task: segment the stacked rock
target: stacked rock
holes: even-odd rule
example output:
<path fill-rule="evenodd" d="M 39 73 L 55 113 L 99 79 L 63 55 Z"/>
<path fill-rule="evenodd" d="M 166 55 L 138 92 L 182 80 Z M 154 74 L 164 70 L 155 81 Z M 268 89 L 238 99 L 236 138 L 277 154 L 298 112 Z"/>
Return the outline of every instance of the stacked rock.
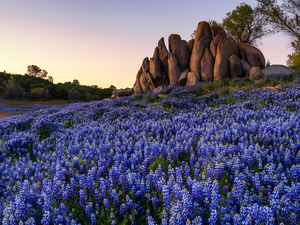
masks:
<path fill-rule="evenodd" d="M 262 69 L 265 67 L 265 59 L 261 51 L 255 47 L 245 43 L 237 43 L 227 37 L 225 32 L 221 27 L 214 25 L 212 29 L 206 20 L 198 23 L 195 39 L 191 40 L 187 42 L 181 39 L 180 35 L 176 34 L 171 34 L 168 39 L 169 45 L 167 50 L 164 42 L 164 38 L 160 39 L 154 53 L 152 58 L 146 57 L 143 61 L 141 66 L 137 74 L 134 89 L 134 94 L 146 93 L 150 90 L 154 91 L 161 90 L 164 86 L 187 85 L 193 85 L 202 82 L 211 82 L 222 79 L 231 78 L 246 77 L 251 67 L 258 67 Z"/>

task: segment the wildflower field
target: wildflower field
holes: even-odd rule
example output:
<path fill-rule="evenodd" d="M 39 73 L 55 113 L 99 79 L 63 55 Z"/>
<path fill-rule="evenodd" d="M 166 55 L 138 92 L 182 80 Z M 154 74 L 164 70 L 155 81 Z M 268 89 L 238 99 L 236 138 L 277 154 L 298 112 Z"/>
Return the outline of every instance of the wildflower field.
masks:
<path fill-rule="evenodd" d="M 271 78 L 255 84 L 246 79 L 220 81 L 210 84 L 185 87 L 172 87 L 162 90 L 162 94 L 166 94 L 166 98 L 159 98 L 157 93 L 112 99 L 108 102 L 98 101 L 51 107 L 42 110 L 0 119 L 0 220 L 2 224 L 157 224 L 168 225 L 208 224 L 300 224 L 300 87 L 299 80 L 300 74 Z M 262 88 L 266 83 L 270 85 L 284 84 L 275 93 Z"/>

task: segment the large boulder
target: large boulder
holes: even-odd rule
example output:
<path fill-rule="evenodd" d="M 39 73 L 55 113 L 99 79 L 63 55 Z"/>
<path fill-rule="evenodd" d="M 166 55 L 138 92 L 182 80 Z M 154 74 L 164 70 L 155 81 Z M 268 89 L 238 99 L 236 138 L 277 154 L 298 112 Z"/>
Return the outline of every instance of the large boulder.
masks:
<path fill-rule="evenodd" d="M 147 93 L 150 89 L 147 83 L 148 83 L 147 79 L 146 75 L 147 77 L 147 73 L 145 73 L 143 72 L 140 76 L 139 80 L 142 92 L 143 93 Z"/>
<path fill-rule="evenodd" d="M 211 41 L 210 46 L 210 50 L 214 58 L 216 57 L 217 51 L 217 47 L 220 42 L 226 37 L 226 34 L 224 30 L 220 32 L 214 37 L 215 38 Z"/>
<path fill-rule="evenodd" d="M 207 47 L 204 54 L 204 55 L 201 61 L 201 80 L 204 82 L 212 82 L 213 80 L 213 75 L 214 63 L 214 59 L 211 53 Z"/>
<path fill-rule="evenodd" d="M 140 78 L 136 79 L 136 80 L 133 90 L 134 90 L 134 94 L 139 94 L 143 93 L 143 91 L 141 87 L 141 85 L 139 79 Z"/>
<path fill-rule="evenodd" d="M 160 48 L 156 47 L 153 54 L 153 58 L 155 58 L 159 59 L 159 49 Z"/>
<path fill-rule="evenodd" d="M 195 73 L 200 74 L 201 70 L 201 61 L 204 54 L 206 48 L 208 48 L 212 39 L 212 31 L 210 26 L 207 22 L 203 21 L 203 22 L 198 23 L 198 25 L 194 44 L 190 60 L 190 70 Z"/>
<path fill-rule="evenodd" d="M 212 28 L 214 37 L 216 37 L 220 32 L 224 32 L 223 28 L 217 25 L 213 25 Z"/>
<path fill-rule="evenodd" d="M 246 61 L 242 59 L 241 61 L 242 65 L 243 72 L 243 76 L 246 76 L 248 73 L 251 67 L 250 66 Z"/>
<path fill-rule="evenodd" d="M 192 51 L 194 45 L 195 39 L 192 39 L 188 41 L 188 46 L 189 52 L 191 55 Z"/>
<path fill-rule="evenodd" d="M 144 59 L 142 63 L 142 71 L 145 73 L 149 72 L 149 58 L 147 57 L 145 58 Z"/>
<path fill-rule="evenodd" d="M 265 59 L 261 51 L 255 47 L 245 43 L 239 43 L 237 44 L 240 51 L 241 57 L 243 59 L 249 63 L 250 67 L 260 67 L 261 69 L 265 68 Z"/>
<path fill-rule="evenodd" d="M 117 97 L 129 96 L 133 94 L 134 93 L 134 89 L 133 91 L 134 88 L 126 88 L 124 89 L 120 89 L 114 90 L 112 94 Z"/>
<path fill-rule="evenodd" d="M 178 80 L 178 85 L 180 86 L 184 86 L 186 83 L 187 77 L 189 70 L 188 68 L 187 70 L 183 71 L 180 75 L 179 79 Z"/>
<path fill-rule="evenodd" d="M 183 71 L 188 68 L 189 68 L 189 63 L 190 55 L 188 47 L 188 43 L 186 41 L 182 40 L 181 39 L 180 35 L 176 34 L 171 34 L 169 37 L 168 41 L 169 43 L 169 51 L 175 54 L 179 66 L 181 70 L 182 71 Z"/>
<path fill-rule="evenodd" d="M 166 85 L 166 82 L 164 78 L 165 77 L 165 73 L 164 71 L 160 60 L 156 58 L 151 58 L 149 64 L 150 70 L 150 74 L 151 74 L 156 87 L 163 85 L 163 86 Z"/>
<path fill-rule="evenodd" d="M 194 85 L 200 82 L 199 76 L 200 75 L 194 72 L 188 72 L 186 84 L 188 86 Z"/>
<path fill-rule="evenodd" d="M 229 57 L 232 55 L 239 55 L 239 53 L 237 45 L 232 41 L 228 38 L 226 37 L 218 44 L 216 58 L 215 57 L 214 73 L 214 81 L 225 79 L 230 77 L 229 61 Z"/>
<path fill-rule="evenodd" d="M 147 86 L 152 90 L 154 90 L 156 87 L 152 76 L 148 71 L 146 74 L 145 72 L 145 76 L 147 81 Z"/>
<path fill-rule="evenodd" d="M 136 76 L 136 80 L 134 86 L 134 94 L 138 94 L 143 93 L 143 91 L 141 87 L 140 81 L 140 77 L 142 73 L 142 68 L 141 66 Z"/>
<path fill-rule="evenodd" d="M 179 67 L 178 62 L 174 54 L 171 51 L 168 56 L 168 75 L 170 83 L 170 84 L 168 85 L 173 86 L 177 85 L 178 80 L 180 76 L 181 71 Z"/>
<path fill-rule="evenodd" d="M 266 67 L 263 69 L 262 68 L 262 72 L 266 75 L 283 74 L 287 75 L 294 74 L 295 72 L 294 70 L 290 69 L 290 68 L 283 65 L 273 65 Z"/>
<path fill-rule="evenodd" d="M 262 71 L 260 67 L 252 67 L 249 71 L 249 77 L 251 81 L 255 82 L 265 78 L 266 76 Z"/>
<path fill-rule="evenodd" d="M 230 77 L 231 78 L 236 78 L 243 77 L 243 68 L 241 60 L 235 55 L 231 55 L 233 56 L 230 56 L 229 61 Z"/>
<path fill-rule="evenodd" d="M 159 58 L 163 66 L 163 67 L 165 74 L 168 74 L 168 55 L 169 53 L 166 47 L 164 42 L 164 38 L 163 37 L 159 40 L 158 45 Z"/>

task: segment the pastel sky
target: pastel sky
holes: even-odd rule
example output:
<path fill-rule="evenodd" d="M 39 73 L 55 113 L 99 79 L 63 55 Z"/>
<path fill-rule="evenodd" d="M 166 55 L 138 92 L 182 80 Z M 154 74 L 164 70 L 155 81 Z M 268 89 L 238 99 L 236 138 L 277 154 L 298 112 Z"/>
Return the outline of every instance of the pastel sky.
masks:
<path fill-rule="evenodd" d="M 26 73 L 28 65 L 37 65 L 48 72 L 54 79 L 54 83 L 70 81 L 77 78 L 83 85 L 97 85 L 104 88 L 114 85 L 118 88 L 132 87 L 138 70 L 145 56 L 151 57 L 159 39 L 165 37 L 166 47 L 169 34 L 179 34 L 184 39 L 188 41 L 192 32 L 196 29 L 198 22 L 212 20 L 221 21 L 226 13 L 236 8 L 242 1 L 238 0 L 211 0 L 207 1 L 199 0 L 190 0 L 186 1 L 178 0 L 96 0 L 0 0 L 1 11 L 0 16 L 0 71 L 6 71 L 10 73 L 21 74 Z M 271 64 L 286 64 L 287 56 L 292 50 L 289 46 L 290 41 L 286 36 L 278 34 L 263 39 L 260 48 L 266 59 L 270 60 Z M 245 1 L 253 7 L 257 5 L 256 0 Z"/>

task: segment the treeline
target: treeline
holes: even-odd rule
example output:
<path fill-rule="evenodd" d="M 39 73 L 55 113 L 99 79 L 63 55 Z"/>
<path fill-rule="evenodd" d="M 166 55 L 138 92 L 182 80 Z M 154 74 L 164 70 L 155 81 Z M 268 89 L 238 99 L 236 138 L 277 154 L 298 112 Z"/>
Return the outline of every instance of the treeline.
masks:
<path fill-rule="evenodd" d="M 0 72 L 0 96 L 5 98 L 12 99 L 20 99 L 43 100 L 49 100 L 54 99 L 58 100 L 79 101 L 87 101 L 100 100 L 111 96 L 113 89 L 109 88 L 99 88 L 95 85 L 91 86 L 82 85 L 76 80 L 69 82 L 54 84 L 51 80 L 47 80 L 40 77 L 31 76 L 27 74 L 23 75 L 19 75 L 11 74 L 4 72 Z"/>

